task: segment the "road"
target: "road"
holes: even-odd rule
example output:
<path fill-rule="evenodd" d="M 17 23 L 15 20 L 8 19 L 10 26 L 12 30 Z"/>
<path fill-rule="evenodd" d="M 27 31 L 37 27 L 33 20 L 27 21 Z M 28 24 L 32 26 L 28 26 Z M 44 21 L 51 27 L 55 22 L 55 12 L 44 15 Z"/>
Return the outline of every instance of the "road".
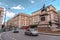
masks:
<path fill-rule="evenodd" d="M 24 35 L 24 30 L 20 30 L 19 33 L 13 33 L 12 31 L 8 32 L 5 32 L 1 34 L 1 39 L 4 40 L 60 40 L 60 36 L 57 36 L 45 35 L 40 34 L 39 36 L 35 36 L 34 38 L 34 36 L 30 36 Z"/>

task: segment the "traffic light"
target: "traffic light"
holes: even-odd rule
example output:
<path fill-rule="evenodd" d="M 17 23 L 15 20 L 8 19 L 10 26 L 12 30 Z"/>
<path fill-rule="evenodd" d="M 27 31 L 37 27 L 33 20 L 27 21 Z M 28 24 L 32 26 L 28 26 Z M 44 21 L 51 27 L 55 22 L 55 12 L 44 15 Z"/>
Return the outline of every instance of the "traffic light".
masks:
<path fill-rule="evenodd" d="M 49 25 L 52 26 L 52 22 L 50 20 Z"/>

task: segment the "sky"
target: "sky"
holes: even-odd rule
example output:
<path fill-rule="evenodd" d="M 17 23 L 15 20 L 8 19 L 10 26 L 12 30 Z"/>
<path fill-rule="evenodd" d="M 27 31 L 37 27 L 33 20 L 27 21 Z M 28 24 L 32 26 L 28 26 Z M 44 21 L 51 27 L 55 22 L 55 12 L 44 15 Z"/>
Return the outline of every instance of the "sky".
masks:
<path fill-rule="evenodd" d="M 35 11 L 36 11 L 42 8 L 45 3 L 45 6 L 53 5 L 56 9 L 56 10 L 60 10 L 60 0 L 0 0 L 0 7 L 3 7 L 4 9 L 4 15 L 5 15 L 6 12 L 6 21 L 13 17 L 19 13 L 21 12 L 26 14 L 30 14 Z M 2 21 L 4 22 L 4 16 L 3 19 Z"/>

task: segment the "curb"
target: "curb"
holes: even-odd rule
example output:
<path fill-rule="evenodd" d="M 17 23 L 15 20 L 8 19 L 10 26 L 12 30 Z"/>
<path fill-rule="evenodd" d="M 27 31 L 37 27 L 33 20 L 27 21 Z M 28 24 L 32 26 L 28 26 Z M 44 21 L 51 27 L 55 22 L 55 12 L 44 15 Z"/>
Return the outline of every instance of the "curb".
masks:
<path fill-rule="evenodd" d="M 39 32 L 39 34 L 47 35 L 56 36 L 60 36 L 60 34 L 52 33 L 51 33 Z"/>

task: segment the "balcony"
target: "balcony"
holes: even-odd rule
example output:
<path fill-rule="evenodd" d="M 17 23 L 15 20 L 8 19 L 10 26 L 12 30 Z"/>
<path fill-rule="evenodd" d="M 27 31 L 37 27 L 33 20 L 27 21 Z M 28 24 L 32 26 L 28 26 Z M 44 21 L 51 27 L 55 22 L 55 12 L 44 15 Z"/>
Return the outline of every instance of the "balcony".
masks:
<path fill-rule="evenodd" d="M 58 24 L 58 20 L 53 20 L 52 24 L 53 23 Z"/>
<path fill-rule="evenodd" d="M 54 21 L 58 21 L 58 19 L 54 19 Z"/>
<path fill-rule="evenodd" d="M 42 16 L 45 15 L 50 15 L 46 12 L 42 12 L 40 15 Z"/>

